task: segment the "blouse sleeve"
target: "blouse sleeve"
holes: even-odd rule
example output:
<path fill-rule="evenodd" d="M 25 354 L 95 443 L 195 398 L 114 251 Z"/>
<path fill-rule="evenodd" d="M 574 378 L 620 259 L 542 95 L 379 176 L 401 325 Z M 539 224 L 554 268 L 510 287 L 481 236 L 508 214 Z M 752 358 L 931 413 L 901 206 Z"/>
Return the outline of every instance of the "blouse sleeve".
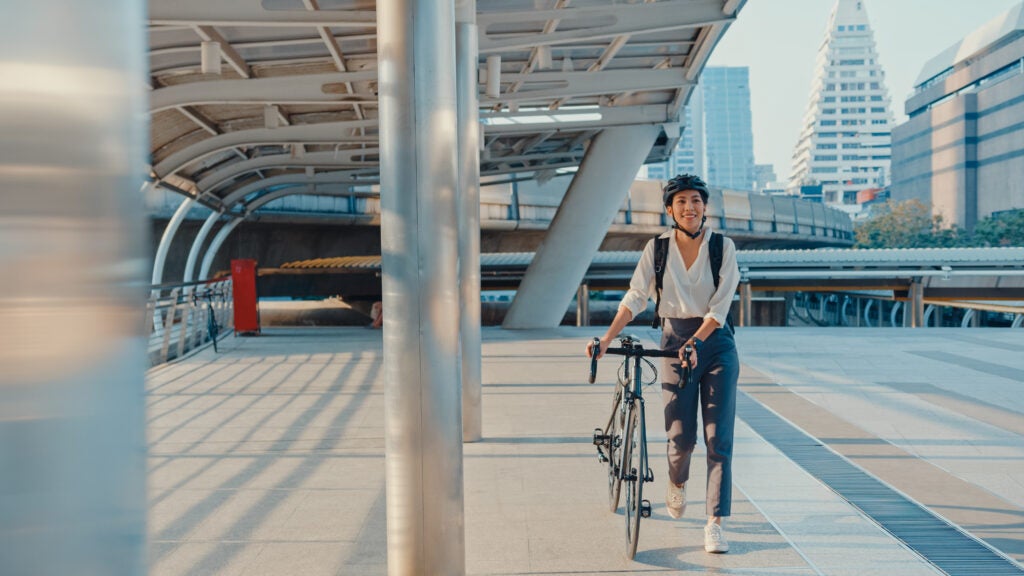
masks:
<path fill-rule="evenodd" d="M 709 312 L 703 318 L 713 318 L 720 326 L 724 326 L 740 279 L 736 256 L 736 250 L 733 241 L 726 237 L 723 243 L 723 258 L 720 273 L 720 282 L 709 303 Z"/>
<path fill-rule="evenodd" d="M 654 268 L 654 240 L 650 240 L 646 246 L 632 277 L 629 289 L 618 307 L 628 307 L 634 319 L 647 308 L 648 300 L 653 297 L 656 290 Z"/>

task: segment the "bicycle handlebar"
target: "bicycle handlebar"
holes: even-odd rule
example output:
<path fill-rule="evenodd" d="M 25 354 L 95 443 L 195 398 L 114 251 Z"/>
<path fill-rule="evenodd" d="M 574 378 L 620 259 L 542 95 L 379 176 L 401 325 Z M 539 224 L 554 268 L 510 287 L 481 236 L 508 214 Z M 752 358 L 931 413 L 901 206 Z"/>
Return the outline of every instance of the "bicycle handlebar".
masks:
<path fill-rule="evenodd" d="M 678 352 L 668 351 L 657 349 L 649 349 L 626 347 L 608 347 L 605 352 L 607 354 L 613 354 L 631 357 L 663 357 L 674 358 L 678 357 Z"/>

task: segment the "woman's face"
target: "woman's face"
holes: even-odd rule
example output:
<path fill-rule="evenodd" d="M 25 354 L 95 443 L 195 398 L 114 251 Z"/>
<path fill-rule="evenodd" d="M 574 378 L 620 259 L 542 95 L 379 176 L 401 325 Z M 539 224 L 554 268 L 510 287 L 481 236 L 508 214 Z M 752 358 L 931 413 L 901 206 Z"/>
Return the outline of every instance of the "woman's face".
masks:
<path fill-rule="evenodd" d="M 700 193 L 695 190 L 685 190 L 673 195 L 672 202 L 666 209 L 667 213 L 678 225 L 689 232 L 694 233 L 700 229 L 705 212 L 706 205 L 704 203 Z"/>

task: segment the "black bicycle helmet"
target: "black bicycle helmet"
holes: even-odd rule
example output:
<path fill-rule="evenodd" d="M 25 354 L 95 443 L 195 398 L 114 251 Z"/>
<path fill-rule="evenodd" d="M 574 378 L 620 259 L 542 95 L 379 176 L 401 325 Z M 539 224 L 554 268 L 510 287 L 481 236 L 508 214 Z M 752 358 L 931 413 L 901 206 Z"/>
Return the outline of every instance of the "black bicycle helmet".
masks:
<path fill-rule="evenodd" d="M 672 197 L 678 192 L 686 190 L 695 190 L 699 192 L 704 203 L 707 204 L 709 195 L 706 183 L 698 175 L 688 174 L 681 174 L 672 178 L 668 181 L 663 189 L 663 199 L 665 206 L 670 206 L 672 201 Z"/>

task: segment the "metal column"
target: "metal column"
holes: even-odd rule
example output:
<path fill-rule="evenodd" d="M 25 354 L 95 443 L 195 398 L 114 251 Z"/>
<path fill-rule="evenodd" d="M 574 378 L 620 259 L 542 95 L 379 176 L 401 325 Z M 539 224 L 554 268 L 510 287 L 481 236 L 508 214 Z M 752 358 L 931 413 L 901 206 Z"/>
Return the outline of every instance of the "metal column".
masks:
<path fill-rule="evenodd" d="M 740 296 L 740 318 L 739 323 L 741 327 L 753 326 L 752 311 L 752 290 L 749 282 L 742 282 L 739 284 Z"/>
<path fill-rule="evenodd" d="M 637 125 L 606 128 L 593 141 L 521 283 L 503 324 L 506 329 L 549 328 L 559 326 L 577 288 L 621 206 L 635 176 L 661 130 L 659 125 Z"/>
<path fill-rule="evenodd" d="M 461 0 L 456 2 L 456 50 L 459 150 L 458 248 L 459 256 L 461 370 L 463 439 L 466 443 L 478 441 L 482 436 L 481 404 L 482 400 L 480 264 L 480 143 L 478 93 L 478 38 L 475 0 Z"/>
<path fill-rule="evenodd" d="M 458 229 L 456 218 L 458 190 L 458 153 L 454 8 L 452 0 L 442 2 L 419 0 L 380 0 L 377 4 L 380 121 L 382 278 L 384 317 L 386 479 L 388 571 L 391 576 L 465 574 L 461 404 L 459 348 Z"/>
<path fill-rule="evenodd" d="M 578 288 L 576 297 L 577 301 L 577 319 L 576 326 L 590 326 L 589 301 L 589 287 L 588 283 L 584 282 Z"/>
<path fill-rule="evenodd" d="M 143 335 L 147 273 L 145 216 L 139 191 L 147 157 L 145 3 L 122 0 L 69 1 L 5 3 L 0 26 L 0 242 L 0 392 L 0 574 L 144 574 L 146 541 L 146 458 L 144 380 L 146 345 Z"/>
<path fill-rule="evenodd" d="M 906 313 L 910 318 L 909 326 L 919 328 L 924 326 L 924 313 L 923 290 L 923 283 L 918 280 L 912 282 L 909 288 L 909 300 L 907 304 L 908 308 Z"/>

